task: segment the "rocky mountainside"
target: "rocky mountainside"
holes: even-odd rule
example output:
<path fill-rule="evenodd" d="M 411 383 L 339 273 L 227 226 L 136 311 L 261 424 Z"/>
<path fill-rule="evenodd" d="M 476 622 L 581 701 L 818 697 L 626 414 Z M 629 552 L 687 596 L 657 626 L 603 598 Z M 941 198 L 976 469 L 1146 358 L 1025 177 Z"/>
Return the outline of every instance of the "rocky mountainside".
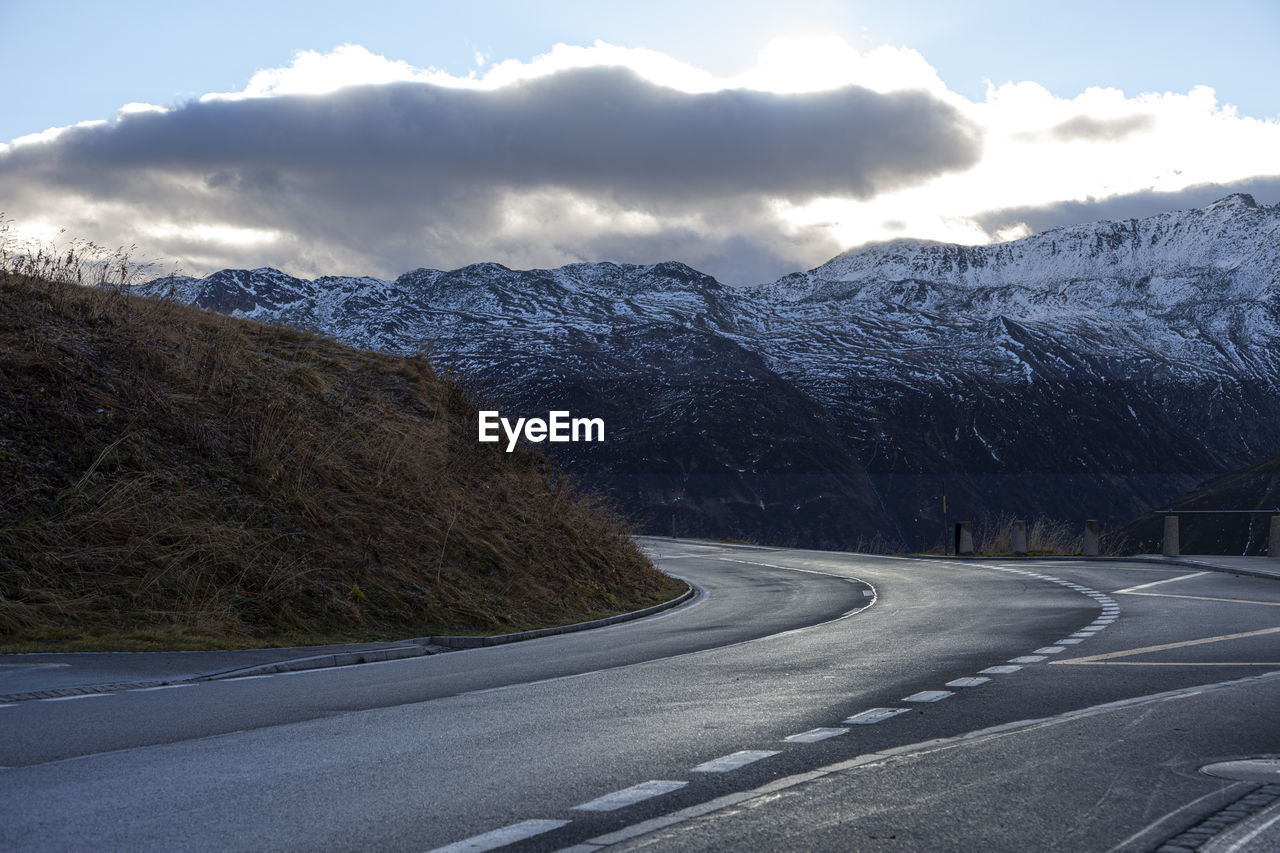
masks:
<path fill-rule="evenodd" d="M 1233 195 L 1202 209 L 1057 229 L 1009 243 L 974 248 L 904 239 L 852 250 L 815 269 L 752 288 L 730 288 L 678 262 L 641 266 L 597 263 L 523 272 L 483 263 L 451 271 L 416 269 L 393 281 L 340 277 L 300 280 L 271 269 L 222 271 L 202 279 L 175 277 L 144 285 L 144 292 L 254 319 L 314 329 L 356 346 L 395 352 L 429 351 L 515 415 L 537 415 L 554 408 L 606 419 L 606 443 L 543 445 L 583 478 L 607 486 L 647 530 L 847 547 L 878 536 L 889 545 L 925 547 L 942 540 L 941 493 L 945 482 L 951 519 L 993 514 L 1121 521 L 1217 475 L 1280 450 L 1280 206 L 1259 206 L 1247 195 Z"/>

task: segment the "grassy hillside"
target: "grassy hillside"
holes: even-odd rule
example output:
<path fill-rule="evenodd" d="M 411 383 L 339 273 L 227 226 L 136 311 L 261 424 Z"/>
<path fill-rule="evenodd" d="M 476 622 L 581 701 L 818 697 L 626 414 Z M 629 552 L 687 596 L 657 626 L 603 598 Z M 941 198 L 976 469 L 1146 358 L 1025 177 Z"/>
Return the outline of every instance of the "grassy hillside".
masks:
<path fill-rule="evenodd" d="M 14 272 L 11 264 L 0 287 L 0 649 L 205 647 L 404 637 L 438 633 L 489 633 L 571 622 L 646 606 L 678 594 L 685 586 L 656 572 L 634 547 L 618 517 L 572 489 L 540 454 L 476 442 L 476 410 L 456 384 L 438 377 L 428 362 L 354 350 L 317 336 L 252 324 L 174 305 Z"/>

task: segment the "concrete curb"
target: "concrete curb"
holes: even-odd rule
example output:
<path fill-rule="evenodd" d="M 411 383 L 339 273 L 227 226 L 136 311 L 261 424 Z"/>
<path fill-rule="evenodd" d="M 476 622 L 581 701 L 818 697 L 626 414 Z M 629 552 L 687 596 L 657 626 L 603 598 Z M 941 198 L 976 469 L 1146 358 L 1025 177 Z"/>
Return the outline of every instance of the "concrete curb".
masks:
<path fill-rule="evenodd" d="M 115 692 L 125 690 L 166 686 L 190 682 L 191 676 L 169 680 L 156 680 L 132 682 L 120 682 L 60 688 L 50 688 L 19 693 L 0 695 L 0 702 L 9 703 L 63 697 Z"/>
<path fill-rule="evenodd" d="M 1230 567 L 1208 563 L 1197 560 L 1181 558 L 1177 559 L 1153 556 L 1109 557 L 1102 556 L 1092 557 L 1073 555 L 1055 556 L 969 555 L 960 556 L 922 555 L 911 555 L 911 559 L 943 560 L 948 561 L 1024 561 L 1028 562 L 1047 561 L 1057 561 L 1131 563 L 1145 563 L 1243 575 L 1273 580 L 1280 580 L 1280 565 L 1275 572 L 1270 572 L 1239 567 Z"/>
<path fill-rule="evenodd" d="M 401 645 L 384 648 L 354 652 L 327 654 L 293 659 L 229 670 L 197 677 L 191 681 L 204 681 L 344 666 L 380 661 L 386 661 L 423 656 L 432 653 L 423 646 L 415 644 L 406 646 Z"/>
<path fill-rule="evenodd" d="M 430 647 L 439 647 L 445 650 L 456 650 L 500 645 L 543 637 L 569 633 L 610 625 L 645 617 L 682 604 L 697 594 L 698 590 L 691 584 L 689 589 L 677 598 L 647 608 L 601 619 L 550 628 L 488 636 L 429 636 L 400 641 L 396 646 L 357 652 L 329 654 L 293 659 L 229 670 L 201 677 L 193 680 L 214 680 L 351 665 L 370 662 L 395 660 L 432 654 Z"/>
<path fill-rule="evenodd" d="M 0 702 L 15 702 L 194 683 L 353 665 L 418 657 L 434 654 L 433 646 L 442 651 L 449 651 L 499 645 L 618 624 L 658 613 L 686 602 L 702 591 L 691 583 L 689 589 L 674 599 L 643 609 L 601 619 L 544 629 L 489 636 L 431 636 L 398 641 L 386 647 L 358 651 L 323 654 L 231 669 L 213 673 L 131 682 L 120 682 L 48 689 L 0 696 Z"/>
<path fill-rule="evenodd" d="M 440 646 L 450 649 L 465 649 L 492 646 L 597 628 L 645 617 L 682 604 L 698 594 L 698 589 L 691 583 L 690 588 L 680 596 L 669 601 L 643 609 L 605 618 L 563 626 L 505 634 L 486 636 L 435 636 L 412 639 L 408 642 Z"/>

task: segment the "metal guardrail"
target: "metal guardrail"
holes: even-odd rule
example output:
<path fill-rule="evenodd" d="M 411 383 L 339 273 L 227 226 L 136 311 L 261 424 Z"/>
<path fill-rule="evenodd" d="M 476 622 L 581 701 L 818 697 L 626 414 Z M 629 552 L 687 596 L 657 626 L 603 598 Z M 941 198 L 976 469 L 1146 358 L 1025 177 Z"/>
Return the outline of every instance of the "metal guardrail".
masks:
<path fill-rule="evenodd" d="M 1175 515 L 1200 514 L 1280 514 L 1280 508 L 1272 508 L 1270 509 L 1240 510 L 1194 510 L 1160 509 L 1151 511 L 1156 514 Z"/>
<path fill-rule="evenodd" d="M 1154 514 L 1164 515 L 1162 545 L 1161 554 L 1166 557 L 1180 557 L 1179 517 L 1183 515 L 1202 514 L 1236 514 L 1271 515 L 1267 553 L 1269 557 L 1280 558 L 1280 509 L 1237 510 L 1179 510 L 1171 509 L 1153 510 Z"/>

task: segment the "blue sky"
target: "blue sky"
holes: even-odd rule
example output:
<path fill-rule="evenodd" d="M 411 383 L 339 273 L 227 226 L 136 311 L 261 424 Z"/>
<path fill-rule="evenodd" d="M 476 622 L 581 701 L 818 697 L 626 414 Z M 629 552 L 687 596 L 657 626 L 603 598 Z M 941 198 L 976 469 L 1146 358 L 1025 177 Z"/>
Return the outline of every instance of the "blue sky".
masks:
<path fill-rule="evenodd" d="M 1270 203 L 1280 160 L 1267 161 L 1280 124 L 1279 2 L 1030 4 L 1006 2 L 829 3 L 376 2 L 56 3 L 0 0 L 0 48 L 12 70 L 0 109 L 0 142 L 27 137 L 27 144 L 0 151 L 0 208 L 35 237 L 62 226 L 90 239 L 137 242 L 197 273 L 216 265 L 271 263 L 297 271 L 395 274 L 410 266 L 496 260 L 513 265 L 550 265 L 576 260 L 684 260 L 738 284 L 765 279 L 867 241 L 902 236 L 972 242 L 1006 239 L 1056 223 L 1053 216 L 1159 209 L 1206 201 L 1220 189 L 1250 189 Z M 478 141 L 458 138 L 402 161 L 421 180 L 417 202 L 378 182 L 376 163 L 352 159 L 342 129 L 311 166 L 266 163 L 271 153 L 243 143 L 238 121 L 267 137 L 275 132 L 249 101 L 208 102 L 210 93 L 250 94 L 290 111 L 304 70 L 299 54 L 355 82 L 390 82 L 432 93 L 488 77 L 491 94 L 449 103 L 469 119 L 509 122 L 494 65 L 507 61 L 508 93 L 534 77 L 549 81 L 525 100 L 561 114 L 560 129 L 578 126 L 566 92 L 587 89 L 596 104 L 627 103 L 662 123 L 708 98 L 740 104 L 725 92 L 760 89 L 774 94 L 752 100 L 732 138 L 709 124 L 698 131 L 728 147 L 752 178 L 700 184 L 700 197 L 650 187 L 707 152 L 660 139 L 587 175 L 529 154 L 527 174 L 487 175 L 483 162 L 469 162 L 478 201 L 447 179 Z M 362 215 L 372 232 L 339 246 L 350 217 L 325 221 L 314 209 L 351 196 L 352 181 L 368 192 Z M 794 148 L 732 151 L 738 139 L 773 134 L 785 114 L 812 135 Z M 198 126 L 214 151 L 187 161 L 159 142 Z M 808 158 L 831 174 L 826 192 L 785 157 Z M 832 129 L 813 100 L 838 100 L 850 120 Z M 434 100 L 411 107 L 419 129 L 442 119 Z M 617 64 L 630 68 L 655 90 L 593 69 Z M 870 87 L 880 98 L 814 95 L 825 88 Z M 330 87 L 314 97 L 337 99 L 350 116 L 371 114 Z M 108 123 L 32 140 L 30 135 L 94 120 Z M 902 154 L 923 131 L 947 143 Z M 166 112 L 116 115 L 131 103 L 156 105 Z M 519 147 L 492 151 L 495 161 L 525 160 Z M 652 106 L 669 87 L 689 102 Z M 848 163 L 817 137 L 844 140 Z M 294 68 L 290 85 L 260 72 Z M 930 94 L 928 106 L 904 93 L 913 87 Z M 575 157 L 609 161 L 588 145 Z M 378 143 L 407 151 L 412 138 Z M 868 152 L 888 138 L 881 163 Z M 517 134 L 550 131 L 519 124 Z M 555 45 L 587 49 L 574 56 Z"/>

